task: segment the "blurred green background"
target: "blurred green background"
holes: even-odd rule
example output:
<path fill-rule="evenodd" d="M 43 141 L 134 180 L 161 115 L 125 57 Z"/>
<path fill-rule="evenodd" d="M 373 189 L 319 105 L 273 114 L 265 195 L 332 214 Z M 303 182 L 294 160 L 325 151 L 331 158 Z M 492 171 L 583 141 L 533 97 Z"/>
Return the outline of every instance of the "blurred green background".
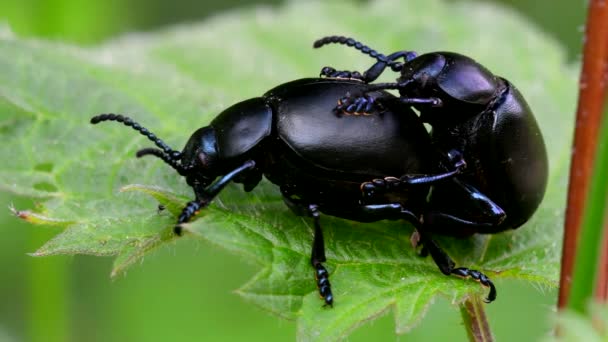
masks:
<path fill-rule="evenodd" d="M 186 239 L 147 258 L 144 264 L 133 268 L 127 276 L 113 281 L 109 279 L 112 258 L 58 256 L 46 258 L 34 258 L 27 255 L 56 233 L 51 227 L 47 231 L 21 222 L 10 215 L 9 210 L 0 210 L 0 270 L 0 341 L 124 341 L 211 340 L 249 341 L 294 340 L 295 323 L 277 319 L 247 304 L 231 292 L 249 279 L 257 271 L 240 258 L 202 242 Z M 231 0 L 216 1 L 109 0 L 103 1 L 62 0 L 1 0 L 0 5 L 0 24 L 7 24 L 18 36 L 39 37 L 85 45 L 93 44 L 127 32 L 148 31 L 182 22 L 199 21 L 218 12 L 241 6 L 278 6 L 282 0 L 253 1 Z M 555 292 L 531 288 L 520 283 L 500 282 L 501 293 L 504 299 L 486 307 L 490 322 L 498 338 L 508 335 L 511 339 L 536 340 L 546 335 L 550 325 L 547 314 L 555 301 Z M 578 59 L 582 40 L 586 1 L 556 1 L 495 0 L 519 11 L 563 44 L 572 62 Z M 427 318 L 410 334 L 397 338 L 401 340 L 437 339 L 467 340 L 457 310 L 440 299 L 431 309 Z M 355 331 L 349 340 L 395 340 L 390 314 Z M 2 192 L 0 196 L 0 209 L 12 204 L 19 208 L 30 208 L 36 205 L 32 201 Z"/>

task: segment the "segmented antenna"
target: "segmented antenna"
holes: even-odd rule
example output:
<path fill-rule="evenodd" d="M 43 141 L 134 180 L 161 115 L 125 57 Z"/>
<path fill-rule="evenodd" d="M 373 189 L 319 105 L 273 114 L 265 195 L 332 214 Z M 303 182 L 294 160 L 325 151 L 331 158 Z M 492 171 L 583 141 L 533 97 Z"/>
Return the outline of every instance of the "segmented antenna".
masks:
<path fill-rule="evenodd" d="M 181 176 L 186 176 L 188 169 L 179 163 L 178 161 L 159 149 L 153 148 L 145 148 L 136 152 L 136 158 L 140 158 L 146 155 L 152 155 L 157 157 L 161 159 L 166 163 L 176 170 Z"/>
<path fill-rule="evenodd" d="M 379 61 L 386 61 L 386 56 L 376 51 L 356 40 L 355 39 L 343 36 L 329 36 L 320 39 L 314 42 L 313 47 L 315 48 L 319 48 L 325 45 L 332 44 L 338 44 L 350 46 L 355 48 L 363 53 L 375 58 Z"/>
<path fill-rule="evenodd" d="M 143 127 L 139 124 L 135 122 L 130 118 L 119 114 L 101 114 L 93 117 L 90 121 L 93 125 L 103 121 L 115 121 L 120 122 L 127 126 L 131 127 L 138 132 L 146 137 L 153 142 L 163 151 L 170 160 L 178 160 L 181 156 L 181 152 L 172 149 L 159 138 L 154 134 L 147 129 Z"/>
<path fill-rule="evenodd" d="M 404 63 L 400 62 L 394 61 L 395 58 L 404 57 L 406 61 L 413 59 L 417 55 L 413 52 L 409 51 L 400 51 L 395 53 L 388 57 L 363 44 L 355 39 L 343 36 L 328 36 L 318 40 L 313 43 L 313 48 L 319 48 L 325 45 L 332 44 L 338 44 L 345 45 L 352 47 L 373 58 L 380 62 L 386 63 L 395 72 L 401 71 Z M 390 57 L 394 55 L 394 58 Z"/>

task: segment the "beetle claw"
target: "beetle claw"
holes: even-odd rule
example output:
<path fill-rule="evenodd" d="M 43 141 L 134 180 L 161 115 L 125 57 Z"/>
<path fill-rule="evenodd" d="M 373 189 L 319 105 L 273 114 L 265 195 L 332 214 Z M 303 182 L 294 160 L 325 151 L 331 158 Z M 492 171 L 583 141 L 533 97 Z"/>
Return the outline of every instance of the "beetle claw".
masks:
<path fill-rule="evenodd" d="M 485 303 L 490 303 L 495 300 L 497 296 L 497 292 L 495 287 L 492 281 L 484 274 L 476 270 L 472 270 L 464 267 L 460 267 L 452 269 L 451 274 L 458 276 L 462 278 L 470 278 L 480 283 L 481 285 L 490 289 L 488 296 L 484 300 Z"/>

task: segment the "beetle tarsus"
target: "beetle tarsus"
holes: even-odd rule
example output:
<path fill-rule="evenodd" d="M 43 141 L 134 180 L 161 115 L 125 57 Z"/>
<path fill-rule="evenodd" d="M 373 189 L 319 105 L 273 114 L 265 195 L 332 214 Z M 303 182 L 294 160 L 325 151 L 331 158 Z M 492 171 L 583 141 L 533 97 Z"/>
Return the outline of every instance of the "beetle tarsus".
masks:
<path fill-rule="evenodd" d="M 333 307 L 333 295 L 331 289 L 331 285 L 329 281 L 329 274 L 325 267 L 319 262 L 317 262 L 312 265 L 315 269 L 315 278 L 317 282 L 317 286 L 320 296 L 325 302 L 324 306 L 328 306 Z"/>
<path fill-rule="evenodd" d="M 331 78 L 352 80 L 363 81 L 363 76 L 360 72 L 356 71 L 339 71 L 331 67 L 327 66 L 322 69 L 320 73 L 320 77 Z"/>
<path fill-rule="evenodd" d="M 197 199 L 189 202 L 182 210 L 181 214 L 178 217 L 177 225 L 174 228 L 174 233 L 179 236 L 181 236 L 182 232 L 181 224 L 189 222 L 193 216 L 194 216 L 202 209 L 209 205 L 211 201 L 215 198 L 228 183 L 241 174 L 254 168 L 256 164 L 253 160 L 248 160 L 239 167 L 228 173 L 199 193 L 197 193 Z"/>
<path fill-rule="evenodd" d="M 181 236 L 183 230 L 181 224 L 189 222 L 193 216 L 195 216 L 200 210 L 208 205 L 210 201 L 199 200 L 195 200 L 187 203 L 187 205 L 183 208 L 181 213 L 178 217 L 177 225 L 174 228 L 174 233 L 179 236 Z"/>
<path fill-rule="evenodd" d="M 347 95 L 339 99 L 336 106 L 334 110 L 335 112 L 344 114 L 349 115 L 371 115 L 374 109 L 381 109 L 379 105 L 375 100 L 375 98 L 369 95 L 355 96 L 354 97 L 347 94 Z"/>
<path fill-rule="evenodd" d="M 429 234 L 419 230 L 422 242 L 426 250 L 430 255 L 442 273 L 448 276 L 453 275 L 463 278 L 470 278 L 478 282 L 482 285 L 490 289 L 488 296 L 483 300 L 487 303 L 490 303 L 496 299 L 497 293 L 496 289 L 492 281 L 484 274 L 478 271 L 463 267 L 456 267 L 454 262 L 436 243 L 430 236 Z"/>
<path fill-rule="evenodd" d="M 464 278 L 470 278 L 478 282 L 482 285 L 490 289 L 488 296 L 484 300 L 484 302 L 489 303 L 493 302 L 496 299 L 497 293 L 496 289 L 492 281 L 484 274 L 476 270 L 473 270 L 463 267 L 452 269 L 451 274 Z"/>

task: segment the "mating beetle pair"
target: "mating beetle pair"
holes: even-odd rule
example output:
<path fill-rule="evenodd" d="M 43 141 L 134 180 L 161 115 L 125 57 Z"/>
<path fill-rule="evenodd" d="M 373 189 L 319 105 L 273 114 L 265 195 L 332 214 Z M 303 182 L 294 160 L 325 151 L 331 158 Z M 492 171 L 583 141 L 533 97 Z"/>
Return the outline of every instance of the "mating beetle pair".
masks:
<path fill-rule="evenodd" d="M 296 214 L 311 216 L 315 222 L 311 258 L 319 293 L 327 305 L 332 305 L 334 300 L 327 270 L 323 264 L 326 260 L 320 213 L 362 222 L 404 219 L 415 226 L 423 247 L 421 254 L 430 254 L 442 273 L 473 278 L 489 288 L 488 303 L 496 298 L 495 286 L 483 273 L 465 268 L 456 268 L 454 262 L 433 240 L 433 234 L 466 236 L 476 233 L 494 233 L 519 226 L 530 218 L 543 197 L 547 175 L 547 158 L 541 134 L 530 110 L 519 92 L 507 81 L 497 77 L 469 58 L 453 53 L 435 53 L 418 56 L 406 50 L 385 56 L 349 38 L 333 36 L 316 41 L 315 48 L 334 42 L 353 46 L 378 61 L 365 73 L 338 71 L 329 67 L 323 68 L 321 78 L 300 79 L 276 87 L 262 96 L 238 103 L 220 113 L 210 124 L 195 131 L 181 152 L 172 149 L 148 130 L 123 115 L 103 114 L 90 119 L 93 124 L 103 121 L 117 121 L 131 127 L 150 139 L 159 148 L 146 148 L 137 152 L 137 156 L 152 155 L 161 159 L 186 178 L 187 184 L 193 188 L 195 199 L 187 204 L 178 218 L 174 233 L 181 234 L 180 226 L 209 204 L 229 182 L 242 183 L 245 191 L 251 191 L 264 176 L 279 187 L 285 202 Z M 370 84 L 388 67 L 401 74 L 396 83 Z M 399 90 L 399 97 L 388 93 L 387 89 Z M 424 121 L 432 126 L 430 134 L 425 130 Z M 412 107 L 421 112 L 418 117 Z"/>

